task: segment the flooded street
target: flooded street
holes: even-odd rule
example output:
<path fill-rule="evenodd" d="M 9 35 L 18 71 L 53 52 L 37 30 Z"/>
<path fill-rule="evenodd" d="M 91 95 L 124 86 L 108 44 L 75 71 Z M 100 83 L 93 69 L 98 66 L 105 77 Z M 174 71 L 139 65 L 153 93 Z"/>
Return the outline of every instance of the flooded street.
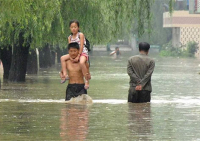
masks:
<path fill-rule="evenodd" d="M 96 51 L 90 55 L 91 65 L 90 69 L 92 77 L 88 93 L 93 99 L 93 105 L 82 105 L 64 104 L 65 92 L 67 84 L 60 84 L 59 72 L 60 66 L 40 70 L 39 75 L 27 75 L 26 79 L 26 83 L 10 83 L 2 82 L 0 93 L 0 141 L 9 140 L 31 141 L 54 140 L 72 141 L 75 140 L 100 140 L 104 141 L 128 140 L 175 140 L 186 141 L 191 140 L 193 141 L 200 140 L 200 89 L 200 60 L 193 58 L 164 58 L 160 57 L 156 54 L 150 53 L 150 56 L 154 58 L 156 65 L 152 78 L 152 82 L 153 90 L 151 99 L 151 103 L 133 104 L 127 102 L 129 83 L 129 78 L 126 72 L 127 59 L 135 53 L 131 52 L 122 52 L 122 57 L 116 60 L 111 58 L 109 55 L 110 52 Z"/>

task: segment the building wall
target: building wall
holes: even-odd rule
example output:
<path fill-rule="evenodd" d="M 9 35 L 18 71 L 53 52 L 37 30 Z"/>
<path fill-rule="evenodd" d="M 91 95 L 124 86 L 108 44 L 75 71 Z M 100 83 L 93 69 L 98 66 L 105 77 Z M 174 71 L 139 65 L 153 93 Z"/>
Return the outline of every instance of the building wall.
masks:
<path fill-rule="evenodd" d="M 185 45 L 190 41 L 194 41 L 198 43 L 199 49 L 197 53 L 196 52 L 196 56 L 200 58 L 200 14 L 190 14 L 189 11 L 174 11 L 171 16 L 169 12 L 167 12 L 163 13 L 163 27 L 166 28 L 173 28 L 172 42 L 173 46 L 178 47 L 182 46 L 180 45 Z M 180 28 L 180 32 L 178 31 Z M 178 34 L 179 33 L 181 34 Z"/>
<path fill-rule="evenodd" d="M 173 28 L 172 29 L 172 45 L 175 47 L 179 47 L 181 45 L 180 40 L 180 33 L 181 35 L 180 28 L 179 27 L 175 27 Z"/>
<path fill-rule="evenodd" d="M 198 43 L 199 49 L 200 47 L 200 27 L 181 27 L 180 30 L 180 41 L 182 45 L 186 45 L 187 43 L 191 41 L 196 41 L 194 42 Z M 200 57 L 200 50 L 198 50 L 196 54 L 197 57 Z"/>
<path fill-rule="evenodd" d="M 169 12 L 167 12 L 163 13 L 163 27 L 200 27 L 200 14 L 189 14 L 189 11 L 173 11 L 172 15 L 171 16 Z"/>

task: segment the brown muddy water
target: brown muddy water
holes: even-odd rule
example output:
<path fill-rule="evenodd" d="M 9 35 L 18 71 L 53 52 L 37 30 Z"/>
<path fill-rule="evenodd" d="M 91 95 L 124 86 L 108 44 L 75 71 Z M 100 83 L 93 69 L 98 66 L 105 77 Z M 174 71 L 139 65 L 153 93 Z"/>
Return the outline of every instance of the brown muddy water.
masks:
<path fill-rule="evenodd" d="M 66 84 L 60 84 L 60 79 L 58 73 L 60 69 L 60 65 L 55 66 L 47 69 L 40 70 L 39 75 L 27 75 L 25 83 L 11 83 L 3 82 L 1 74 L 0 107 L 0 141 L 8 140 L 11 141 L 17 140 L 22 141 L 47 141 L 51 140 L 60 141 L 72 141 L 77 140 L 96 141 L 100 140 L 104 141 L 139 140 L 165 140 L 196 141 L 200 140 L 200 74 L 200 60 L 192 58 L 162 58 L 155 54 L 149 54 L 156 60 L 156 67 L 152 79 L 153 90 L 151 103 L 141 104 L 133 104 L 127 103 L 127 95 L 129 84 L 129 78 L 126 72 L 127 59 L 135 53 L 131 52 L 122 52 L 122 58 L 114 60 L 109 56 L 109 52 L 95 51 L 90 55 L 91 63 L 90 69 L 92 77 L 88 93 L 93 99 L 93 105 L 86 105 L 68 104 L 64 103 Z"/>

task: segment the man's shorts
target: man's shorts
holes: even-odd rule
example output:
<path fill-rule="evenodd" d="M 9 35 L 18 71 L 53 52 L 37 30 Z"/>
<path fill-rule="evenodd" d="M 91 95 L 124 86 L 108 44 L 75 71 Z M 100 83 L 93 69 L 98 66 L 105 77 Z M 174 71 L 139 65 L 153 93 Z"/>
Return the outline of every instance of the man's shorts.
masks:
<path fill-rule="evenodd" d="M 66 96 L 65 101 L 69 100 L 73 97 L 76 97 L 83 94 L 87 94 L 87 91 L 84 87 L 85 84 L 68 84 L 66 91 Z"/>
<path fill-rule="evenodd" d="M 151 92 L 149 91 L 144 90 L 138 91 L 135 90 L 135 87 L 130 87 L 129 90 L 128 98 L 128 102 L 137 103 L 141 103 L 150 102 L 151 98 Z"/>

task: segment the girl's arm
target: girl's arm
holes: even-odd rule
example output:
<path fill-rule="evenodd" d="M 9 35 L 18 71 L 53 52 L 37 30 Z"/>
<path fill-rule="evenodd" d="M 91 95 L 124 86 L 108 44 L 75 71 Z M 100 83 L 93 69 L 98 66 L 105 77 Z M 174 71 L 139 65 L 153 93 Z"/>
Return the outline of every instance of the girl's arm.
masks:
<path fill-rule="evenodd" d="M 81 54 L 83 50 L 84 42 L 84 38 L 85 38 L 83 33 L 78 34 L 80 35 L 80 45 L 79 54 Z"/>
<path fill-rule="evenodd" d="M 68 44 L 71 43 L 71 36 L 69 36 L 68 39 Z"/>
<path fill-rule="evenodd" d="M 76 63 L 77 61 L 78 63 L 81 53 L 83 52 L 84 38 L 84 34 L 83 33 L 79 33 L 80 39 L 80 47 L 78 56 L 74 59 Z"/>
<path fill-rule="evenodd" d="M 68 39 L 68 44 L 71 43 L 71 36 L 69 36 Z M 75 60 L 73 59 L 70 57 L 69 57 L 71 61 Z"/>

